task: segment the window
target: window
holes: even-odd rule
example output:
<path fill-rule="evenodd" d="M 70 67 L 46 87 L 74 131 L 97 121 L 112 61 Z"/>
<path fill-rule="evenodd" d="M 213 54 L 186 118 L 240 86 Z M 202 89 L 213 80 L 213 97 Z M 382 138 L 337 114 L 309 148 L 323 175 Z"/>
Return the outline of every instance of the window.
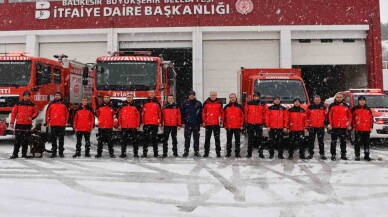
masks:
<path fill-rule="evenodd" d="M 299 39 L 299 43 L 311 43 L 311 40 L 309 39 Z"/>
<path fill-rule="evenodd" d="M 346 43 L 354 43 L 355 41 L 355 39 L 343 39 L 343 42 Z"/>
<path fill-rule="evenodd" d="M 348 96 L 343 96 L 345 97 L 344 102 L 346 103 L 350 106 L 351 106 L 350 103 L 350 97 Z"/>
<path fill-rule="evenodd" d="M 50 67 L 46 65 L 42 65 L 41 63 L 37 63 L 36 68 L 36 82 L 37 86 L 39 86 L 51 83 L 51 67 Z"/>
<path fill-rule="evenodd" d="M 61 84 L 61 72 L 59 68 L 54 68 L 53 72 L 54 74 L 54 83 L 57 84 Z"/>
<path fill-rule="evenodd" d="M 331 39 L 321 39 L 321 43 L 331 43 L 334 41 Z"/>

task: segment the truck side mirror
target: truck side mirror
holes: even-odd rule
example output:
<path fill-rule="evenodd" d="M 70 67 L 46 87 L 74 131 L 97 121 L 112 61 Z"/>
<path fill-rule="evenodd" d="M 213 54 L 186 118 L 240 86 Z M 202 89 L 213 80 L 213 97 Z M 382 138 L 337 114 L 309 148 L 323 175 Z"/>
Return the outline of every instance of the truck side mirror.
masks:
<path fill-rule="evenodd" d="M 89 70 L 87 66 L 86 65 L 83 69 L 83 75 L 82 75 L 84 79 L 87 79 L 88 77 Z"/>
<path fill-rule="evenodd" d="M 243 92 L 242 97 L 242 102 L 246 102 L 247 94 L 246 92 Z"/>

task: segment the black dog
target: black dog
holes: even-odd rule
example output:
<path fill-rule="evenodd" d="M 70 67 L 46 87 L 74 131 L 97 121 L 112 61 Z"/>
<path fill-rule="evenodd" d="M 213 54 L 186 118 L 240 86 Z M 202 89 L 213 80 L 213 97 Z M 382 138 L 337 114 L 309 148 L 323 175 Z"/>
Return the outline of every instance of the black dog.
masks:
<path fill-rule="evenodd" d="M 36 157 L 35 156 L 36 153 L 40 153 L 39 159 L 40 158 L 43 156 L 43 152 L 53 153 L 51 152 L 53 151 L 45 149 L 45 145 L 47 141 L 47 136 L 41 132 L 41 128 L 42 124 L 40 123 L 39 123 L 32 129 L 31 133 L 28 138 L 30 149 L 30 153 L 32 153 L 32 157 Z"/>

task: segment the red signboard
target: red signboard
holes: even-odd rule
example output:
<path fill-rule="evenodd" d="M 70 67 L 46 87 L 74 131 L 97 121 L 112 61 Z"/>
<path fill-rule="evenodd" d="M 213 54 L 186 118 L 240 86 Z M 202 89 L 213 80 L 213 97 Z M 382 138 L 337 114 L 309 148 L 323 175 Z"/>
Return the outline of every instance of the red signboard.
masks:
<path fill-rule="evenodd" d="M 379 0 L 294 0 L 290 1 L 248 0 L 70 0 L 43 2 L 23 2 L 23 0 L 6 0 L 0 4 L 0 30 L 4 31 L 9 30 L 67 29 L 104 28 L 164 27 L 205 26 L 239 26 L 262 25 L 341 25 L 370 24 L 372 13 L 377 20 L 379 16 Z"/>

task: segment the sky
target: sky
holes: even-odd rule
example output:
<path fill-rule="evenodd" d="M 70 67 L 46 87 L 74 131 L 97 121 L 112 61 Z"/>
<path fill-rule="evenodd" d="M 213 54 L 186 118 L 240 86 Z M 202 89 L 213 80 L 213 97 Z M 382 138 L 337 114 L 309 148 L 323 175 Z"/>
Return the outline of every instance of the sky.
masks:
<path fill-rule="evenodd" d="M 388 0 L 380 0 L 380 10 L 381 22 L 383 23 L 387 23 L 388 21 Z"/>

